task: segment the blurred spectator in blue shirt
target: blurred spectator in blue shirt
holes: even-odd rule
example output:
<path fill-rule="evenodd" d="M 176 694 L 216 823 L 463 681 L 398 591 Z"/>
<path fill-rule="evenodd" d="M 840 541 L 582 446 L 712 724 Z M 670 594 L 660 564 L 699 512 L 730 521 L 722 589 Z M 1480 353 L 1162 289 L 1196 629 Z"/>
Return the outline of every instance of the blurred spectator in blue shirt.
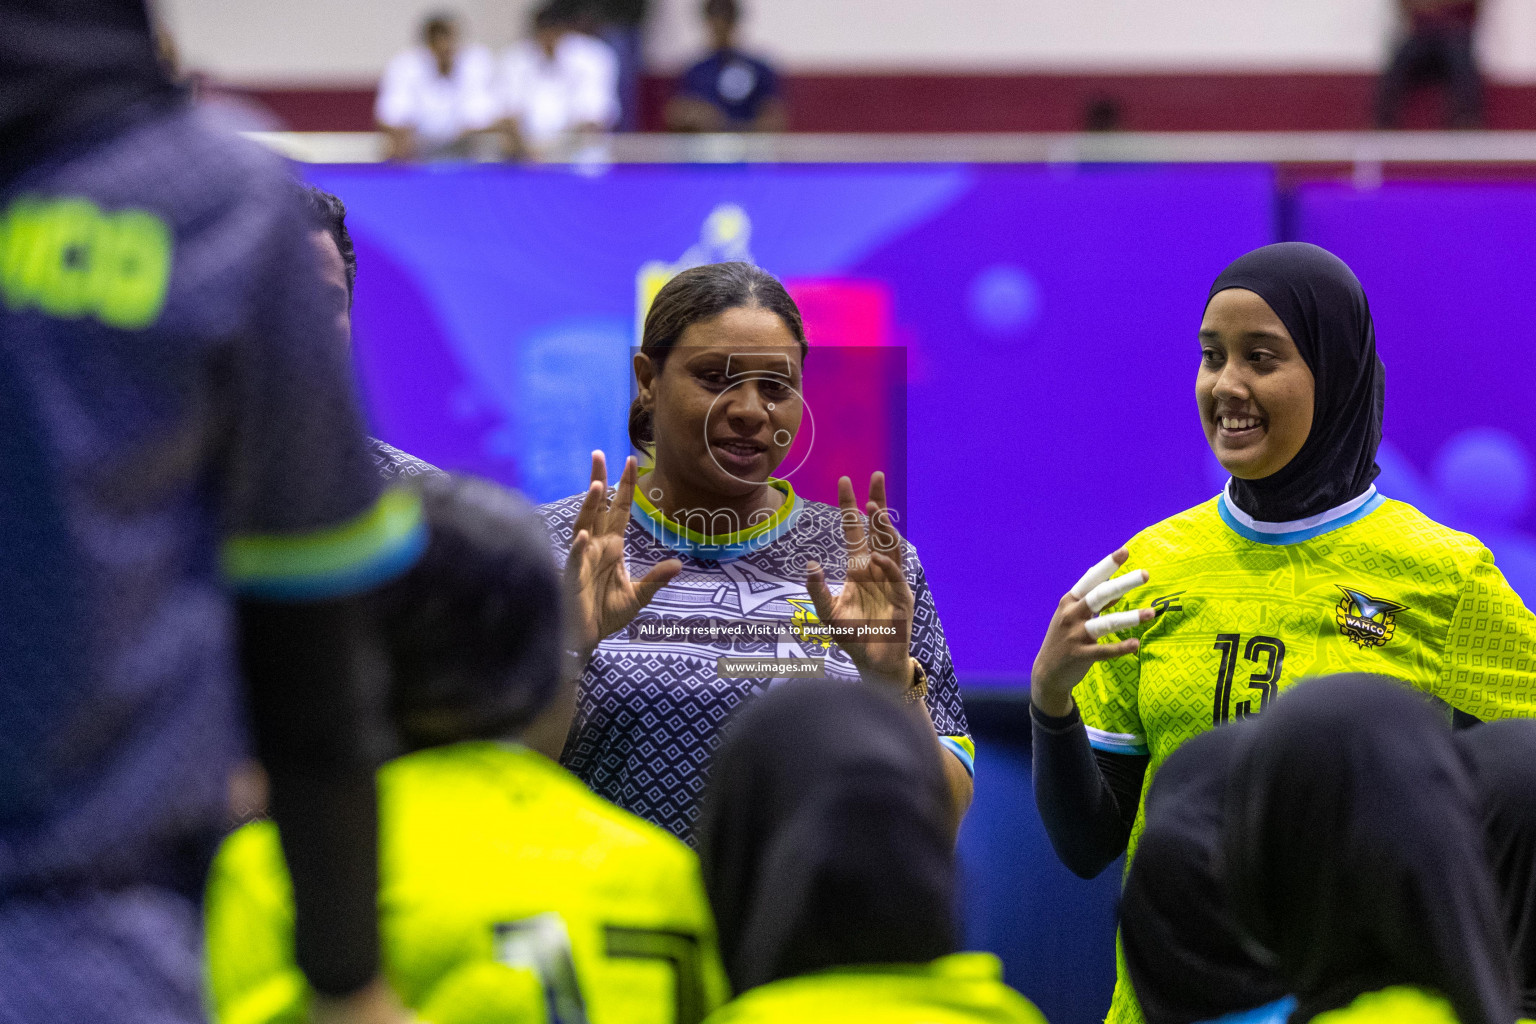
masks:
<path fill-rule="evenodd" d="M 1377 96 L 1376 125 L 1382 129 L 1396 126 L 1406 94 L 1421 83 L 1442 82 L 1447 92 L 1448 121 L 1451 127 L 1466 128 L 1479 126 L 1482 118 L 1481 80 L 1475 55 L 1473 33 L 1479 10 L 1479 0 L 1398 0 L 1409 29 L 1382 76 Z"/>
<path fill-rule="evenodd" d="M 735 37 L 741 14 L 737 0 L 705 0 L 702 11 L 713 46 L 710 54 L 683 73 L 678 91 L 666 107 L 666 124 L 673 131 L 783 131 L 786 125 L 786 110 L 775 70 L 763 61 L 736 48 Z"/>

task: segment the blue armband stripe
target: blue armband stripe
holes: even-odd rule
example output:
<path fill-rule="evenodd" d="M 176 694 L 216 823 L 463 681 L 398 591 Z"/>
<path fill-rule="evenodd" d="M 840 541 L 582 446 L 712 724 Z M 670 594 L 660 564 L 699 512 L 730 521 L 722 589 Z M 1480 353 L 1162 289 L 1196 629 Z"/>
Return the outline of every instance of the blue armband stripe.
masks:
<path fill-rule="evenodd" d="M 364 592 L 398 576 L 413 566 L 426 546 L 427 538 L 420 497 L 408 487 L 387 490 L 370 508 L 344 524 L 302 534 L 237 536 L 227 541 L 222 552 L 223 573 L 237 593 L 246 596 L 282 601 L 324 600 Z"/>

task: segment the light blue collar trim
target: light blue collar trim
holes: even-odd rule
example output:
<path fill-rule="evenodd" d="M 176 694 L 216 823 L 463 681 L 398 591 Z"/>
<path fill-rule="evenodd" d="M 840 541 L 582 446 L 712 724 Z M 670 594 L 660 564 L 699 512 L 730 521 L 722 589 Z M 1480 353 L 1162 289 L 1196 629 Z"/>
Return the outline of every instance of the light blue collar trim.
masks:
<path fill-rule="evenodd" d="M 1227 1014 L 1206 1024 L 1284 1024 L 1297 1005 L 1297 999 L 1293 996 L 1286 996 L 1272 1003 L 1246 1011 Z"/>
<path fill-rule="evenodd" d="M 1240 509 L 1230 499 L 1230 482 L 1218 497 L 1218 512 L 1224 523 L 1235 532 L 1249 540 L 1266 545 L 1288 545 L 1303 542 L 1348 525 L 1363 518 L 1381 506 L 1386 500 L 1373 485 L 1364 493 L 1339 506 L 1314 516 L 1299 520 L 1278 523 L 1255 520 Z"/>
<path fill-rule="evenodd" d="M 700 560 L 722 562 L 735 560 L 771 545 L 794 527 L 803 509 L 803 503 L 787 486 L 777 486 L 781 492 L 787 491 L 786 500 L 790 507 L 782 511 L 780 521 L 770 528 L 733 543 L 706 543 L 699 536 L 645 507 L 638 501 L 632 504 L 632 518 L 665 548 Z"/>

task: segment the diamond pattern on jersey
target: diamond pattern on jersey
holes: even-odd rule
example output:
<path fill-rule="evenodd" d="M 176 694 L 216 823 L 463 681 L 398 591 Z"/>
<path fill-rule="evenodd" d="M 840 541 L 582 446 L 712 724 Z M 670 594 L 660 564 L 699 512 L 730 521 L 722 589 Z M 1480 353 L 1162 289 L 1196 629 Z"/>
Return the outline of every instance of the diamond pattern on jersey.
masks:
<path fill-rule="evenodd" d="M 391 482 L 404 478 L 447 475 L 435 466 L 375 438 L 367 438 L 367 447 L 375 468 L 383 480 Z"/>
<path fill-rule="evenodd" d="M 786 632 L 781 639 L 637 642 L 630 632 L 607 637 L 599 646 L 582 680 L 576 719 L 561 762 L 600 795 L 690 841 L 711 759 L 731 716 L 745 701 L 776 683 L 775 679 L 720 679 L 715 669 L 719 656 L 825 657 L 828 679 L 853 682 L 859 678 L 851 660 L 835 646 L 829 650 Z M 773 544 L 729 562 L 702 560 L 665 549 L 632 519 L 625 534 L 625 560 L 634 578 L 666 558 L 680 557 L 684 571 L 658 593 L 636 620 L 741 619 L 790 622 L 813 611 L 804 583 L 806 564 L 819 560 L 834 592 L 846 573 L 846 554 L 838 508 L 806 501 L 795 526 Z M 964 736 L 968 729 L 943 629 L 916 550 L 906 545 L 905 568 L 915 599 L 911 654 L 922 663 L 929 679 L 927 706 L 940 735 Z M 583 494 L 541 506 L 557 561 L 565 563 Z"/>

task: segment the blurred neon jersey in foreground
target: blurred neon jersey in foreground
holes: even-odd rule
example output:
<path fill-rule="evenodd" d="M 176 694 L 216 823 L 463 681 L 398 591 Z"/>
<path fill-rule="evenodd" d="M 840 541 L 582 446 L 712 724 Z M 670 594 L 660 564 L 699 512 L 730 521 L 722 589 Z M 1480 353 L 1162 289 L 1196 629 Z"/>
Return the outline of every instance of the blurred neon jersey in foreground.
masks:
<path fill-rule="evenodd" d="M 386 972 L 406 1003 L 434 1024 L 488 1024 L 495 1021 L 547 1020 L 569 1024 L 696 1024 L 725 998 L 725 982 L 696 858 L 681 842 L 595 796 L 556 764 L 526 748 L 496 742 L 465 742 L 412 753 L 390 763 L 381 771 L 381 901 Z M 210 880 L 207 908 L 210 992 L 218 1024 L 299 1024 L 306 1019 L 308 992 L 293 962 L 293 915 L 291 889 L 273 825 L 263 822 L 245 826 L 224 843 Z"/>

